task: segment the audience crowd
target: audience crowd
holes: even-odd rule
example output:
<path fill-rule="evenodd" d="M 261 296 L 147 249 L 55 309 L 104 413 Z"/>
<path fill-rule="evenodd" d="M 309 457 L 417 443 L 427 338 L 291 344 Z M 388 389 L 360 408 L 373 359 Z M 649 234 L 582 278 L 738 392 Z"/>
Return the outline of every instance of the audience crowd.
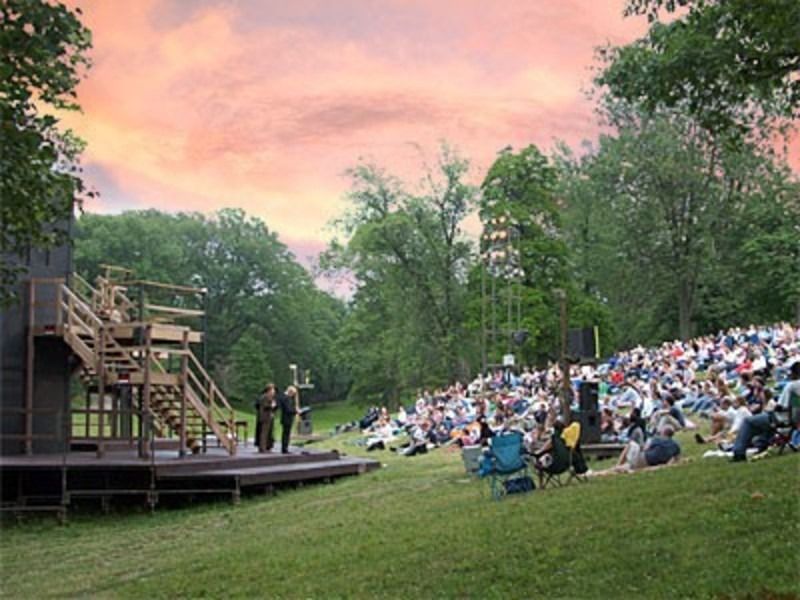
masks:
<path fill-rule="evenodd" d="M 697 443 L 708 444 L 712 454 L 729 455 L 735 460 L 743 460 L 747 453 L 765 449 L 776 426 L 788 423 L 792 395 L 800 397 L 800 328 L 781 322 L 771 326 L 736 328 L 686 341 L 666 342 L 655 348 L 638 347 L 614 354 L 611 358 L 597 365 L 574 365 L 569 368 L 568 396 L 573 420 L 579 414 L 579 388 L 589 382 L 598 384 L 601 442 L 623 446 L 617 470 L 628 470 L 674 462 L 682 450 L 672 437 L 676 431 L 696 429 L 700 420 L 708 420 L 711 435 L 694 434 Z M 527 451 L 539 455 L 566 423 L 561 400 L 565 388 L 559 364 L 552 363 L 543 368 L 499 369 L 478 376 L 472 381 L 432 390 L 420 390 L 414 402 L 392 414 L 385 408 L 371 408 L 360 421 L 338 428 L 348 430 L 359 428 L 364 434 L 363 442 L 369 450 L 388 449 L 410 457 L 447 445 L 471 446 L 487 444 L 489 439 L 506 430 L 522 431 Z M 800 442 L 797 420 L 800 410 L 795 410 L 791 442 L 795 448 Z"/>

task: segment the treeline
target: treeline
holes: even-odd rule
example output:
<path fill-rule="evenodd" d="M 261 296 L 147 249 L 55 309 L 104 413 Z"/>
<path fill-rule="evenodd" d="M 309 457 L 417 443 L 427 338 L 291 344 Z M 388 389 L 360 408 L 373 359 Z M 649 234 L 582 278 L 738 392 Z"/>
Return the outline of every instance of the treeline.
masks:
<path fill-rule="evenodd" d="M 765 0 L 761 3 L 630 0 L 627 13 L 648 16 L 652 22 L 648 35 L 625 47 L 603 49 L 595 87 L 598 115 L 608 133 L 576 150 L 560 144 L 547 153 L 534 146 L 502 150 L 486 174 L 476 177 L 465 158 L 444 144 L 435 165 L 422 165 L 417 180 L 404 182 L 375 164 L 361 163 L 351 169 L 350 207 L 337 222 L 339 234 L 319 261 L 329 276 L 340 272 L 356 284 L 347 303 L 323 293 L 264 223 L 233 210 L 210 216 L 137 212 L 114 216 L 85 215 L 79 220 L 76 260 L 79 270 L 92 276 L 103 261 L 134 267 L 139 276 L 209 288 L 210 363 L 227 391 L 246 400 L 266 377 L 285 383 L 290 361 L 312 369 L 320 397 L 389 404 L 407 399 L 416 388 L 474 376 L 484 362 L 496 363 L 511 346 L 519 362 L 540 364 L 559 355 L 559 297 L 566 297 L 570 326 L 600 325 L 602 351 L 714 331 L 731 325 L 800 319 L 800 182 L 776 150 L 775 139 L 785 139 L 800 106 L 800 83 L 792 74 L 800 64 L 800 50 L 789 33 L 800 16 L 800 3 L 783 0 Z M 503 332 L 492 339 L 483 335 L 492 318 Z M 481 224 L 480 240 L 467 233 L 477 215 Z M 661 13 L 683 6 L 685 12 L 662 21 Z M 529 336 L 511 343 L 509 333 L 522 328 Z M 486 305 L 494 287 L 495 308 Z"/>
<path fill-rule="evenodd" d="M 583 148 L 579 156 L 562 144 L 548 156 L 535 147 L 502 151 L 477 188 L 467 183 L 468 163 L 444 146 L 437 167 L 424 170 L 420 185 L 405 184 L 376 165 L 362 165 L 352 170 L 351 210 L 340 222 L 344 242 L 333 242 L 322 262 L 331 272 L 341 268 L 358 282 L 339 339 L 343 357 L 353 380 L 352 396 L 390 403 L 416 388 L 474 376 L 484 362 L 497 364 L 510 348 L 519 362 L 540 364 L 558 356 L 560 346 L 559 293 L 567 297 L 569 327 L 600 326 L 602 353 L 640 343 L 651 344 L 742 324 L 796 319 L 800 294 L 800 183 L 785 165 L 754 145 L 718 146 L 686 116 L 672 111 L 649 116 L 633 112 L 619 116 L 617 134 L 602 136 L 596 146 Z M 508 277 L 509 260 L 494 263 L 491 237 L 498 219 L 510 221 L 513 240 L 503 251 L 515 254 Z M 483 225 L 482 239 L 477 242 L 464 232 L 466 219 L 477 212 Z M 508 338 L 517 327 L 530 335 L 521 345 Z M 499 322 L 500 337 L 486 339 L 492 317 Z"/>
<path fill-rule="evenodd" d="M 349 381 L 336 356 L 338 332 L 346 311 L 345 303 L 317 289 L 308 273 L 263 222 L 238 210 L 223 210 L 210 216 L 193 213 L 168 214 L 153 210 L 126 212 L 120 215 L 83 214 L 78 221 L 75 236 L 75 269 L 91 281 L 102 272 L 100 265 L 109 264 L 134 269 L 136 278 L 206 288 L 208 317 L 208 363 L 217 381 L 231 398 L 240 402 L 251 401 L 266 381 L 272 380 L 283 386 L 291 382 L 290 363 L 310 370 L 316 388 L 305 399 L 325 400 L 347 396 Z"/>
<path fill-rule="evenodd" d="M 628 0 L 626 15 L 649 17 L 649 33 L 627 46 L 602 48 L 593 92 L 599 119 L 608 133 L 576 150 L 561 144 L 548 154 L 535 147 L 503 150 L 477 187 L 473 186 L 467 161 L 445 145 L 435 167 L 422 166 L 418 181 L 401 181 L 376 164 L 361 164 L 352 170 L 351 209 L 340 221 L 341 241 L 333 241 L 322 262 L 331 272 L 340 269 L 355 277 L 356 287 L 342 330 L 341 348 L 353 378 L 353 397 L 389 403 L 420 387 L 472 376 L 484 362 L 495 363 L 511 348 L 521 362 L 542 362 L 559 354 L 559 296 L 566 296 L 570 326 L 600 325 L 602 352 L 639 343 L 650 344 L 740 324 L 800 319 L 800 183 L 783 158 L 778 142 L 788 140 L 800 108 L 800 82 L 793 75 L 800 66 L 796 32 L 800 2 L 768 0 L 759 3 Z M 463 233 L 468 218 L 477 212 L 483 225 L 480 243 Z M 484 338 L 487 321 L 507 323 L 499 339 Z M 530 334 L 523 344 L 509 343 L 512 323 Z M 487 288 L 494 288 L 494 310 L 486 306 Z"/>

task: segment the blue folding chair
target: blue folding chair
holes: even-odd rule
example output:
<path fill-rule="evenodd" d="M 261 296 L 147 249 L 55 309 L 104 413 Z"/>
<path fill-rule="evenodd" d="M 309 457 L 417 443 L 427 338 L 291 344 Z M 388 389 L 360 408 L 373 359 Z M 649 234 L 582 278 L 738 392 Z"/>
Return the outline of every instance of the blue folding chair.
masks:
<path fill-rule="evenodd" d="M 489 483 L 492 497 L 496 500 L 500 500 L 509 490 L 508 481 L 531 482 L 526 485 L 517 485 L 513 488 L 520 491 L 532 491 L 533 487 L 528 464 L 523 455 L 523 436 L 518 431 L 492 437 L 491 443 L 481 462 L 480 477 L 489 477 Z"/>

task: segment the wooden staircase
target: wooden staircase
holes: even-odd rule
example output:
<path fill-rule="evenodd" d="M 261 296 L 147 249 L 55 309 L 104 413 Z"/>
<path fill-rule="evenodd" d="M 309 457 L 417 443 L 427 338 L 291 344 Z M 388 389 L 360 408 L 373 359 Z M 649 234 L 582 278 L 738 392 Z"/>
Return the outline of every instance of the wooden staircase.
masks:
<path fill-rule="evenodd" d="M 177 325 L 161 326 L 157 323 L 131 320 L 133 303 L 124 295 L 124 287 L 111 284 L 103 278 L 97 278 L 101 289 L 96 289 L 76 275 L 74 289 L 62 282 L 57 289 L 57 326 L 65 341 L 82 362 L 84 381 L 96 388 L 100 402 L 105 402 L 106 390 L 117 384 L 138 386 L 138 410 L 140 415 L 149 415 L 156 433 L 161 435 L 172 433 L 180 439 L 181 451 L 200 452 L 206 433 L 212 434 L 231 456 L 236 454 L 235 411 L 190 348 L 189 341 L 198 335 L 188 327 Z"/>

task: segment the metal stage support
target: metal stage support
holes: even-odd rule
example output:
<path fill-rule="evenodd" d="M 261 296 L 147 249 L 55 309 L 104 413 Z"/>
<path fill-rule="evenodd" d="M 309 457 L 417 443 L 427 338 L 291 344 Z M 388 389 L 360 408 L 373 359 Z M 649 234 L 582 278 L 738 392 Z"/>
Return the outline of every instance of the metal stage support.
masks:
<path fill-rule="evenodd" d="M 522 283 L 525 274 L 521 266 L 519 246 L 519 224 L 506 214 L 490 218 L 485 222 L 480 244 L 482 269 L 481 274 L 481 322 L 482 326 L 481 347 L 482 373 L 485 375 L 488 369 L 504 365 L 508 362 L 503 357 L 513 357 L 515 342 L 515 334 L 523 332 L 521 323 Z M 505 319 L 499 316 L 499 312 L 505 312 Z"/>

